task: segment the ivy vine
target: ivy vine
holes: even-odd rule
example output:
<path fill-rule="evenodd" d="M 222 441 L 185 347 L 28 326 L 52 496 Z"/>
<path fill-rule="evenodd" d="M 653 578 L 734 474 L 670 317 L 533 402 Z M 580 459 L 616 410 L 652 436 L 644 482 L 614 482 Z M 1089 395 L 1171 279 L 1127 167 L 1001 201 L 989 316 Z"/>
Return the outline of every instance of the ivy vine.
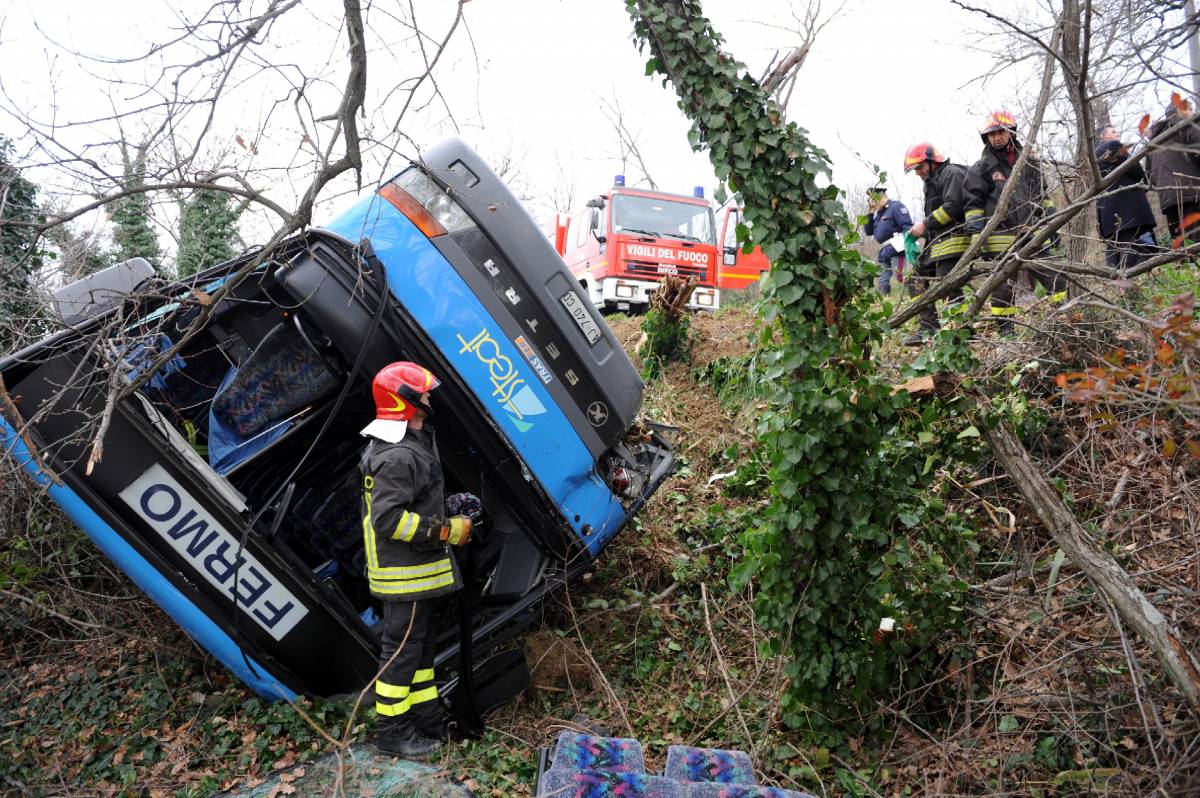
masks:
<path fill-rule="evenodd" d="M 693 123 L 688 136 L 693 149 L 708 150 L 718 178 L 742 194 L 750 227 L 738 226 L 738 238 L 747 248 L 758 243 L 773 265 L 761 288 L 759 346 L 752 368 L 765 405 L 756 433 L 769 458 L 772 502 L 762 519 L 742 535 L 746 558 L 736 573 L 741 584 L 754 583 L 756 619 L 771 635 L 766 654 L 784 656 L 788 684 L 781 701 L 782 720 L 833 743 L 863 727 L 850 719 L 871 713 L 882 694 L 924 677 L 948 655 L 938 644 L 960 621 L 962 583 L 952 569 L 973 544 L 968 523 L 948 513 L 932 484 L 940 465 L 969 459 L 979 441 L 961 433 L 965 424 L 953 399 L 918 405 L 880 376 L 871 355 L 887 326 L 868 296 L 872 266 L 844 244 L 853 234 L 832 178 L 828 158 L 795 123 L 787 123 L 761 86 L 721 48 L 722 39 L 702 13 L 699 0 L 625 0 L 640 48 L 648 48 L 647 76 L 657 72 L 675 87 L 681 109 Z M 935 359 L 964 357 L 965 343 L 951 330 L 944 348 L 917 364 L 928 371 L 946 366 Z M 896 619 L 895 636 L 876 634 L 884 617 Z"/>

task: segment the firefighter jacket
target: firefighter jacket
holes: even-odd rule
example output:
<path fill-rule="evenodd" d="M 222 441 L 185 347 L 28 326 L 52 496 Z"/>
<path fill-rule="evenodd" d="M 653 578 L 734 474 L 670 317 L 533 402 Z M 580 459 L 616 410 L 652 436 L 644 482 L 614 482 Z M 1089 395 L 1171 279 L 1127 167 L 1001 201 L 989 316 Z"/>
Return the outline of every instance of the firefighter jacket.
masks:
<path fill-rule="evenodd" d="M 955 260 L 969 247 L 969 238 L 964 228 L 964 205 L 963 186 L 968 170 L 960 164 L 946 162 L 934 165 L 933 170 L 924 185 L 924 222 L 928 244 L 922 255 L 922 261 L 931 263 L 947 260 Z"/>
<path fill-rule="evenodd" d="M 1005 215 L 983 246 L 983 253 L 993 255 L 1003 253 L 1013 245 L 1020 234 L 1039 220 L 1051 206 L 1046 190 L 1040 162 L 1030 157 L 1019 177 L 1019 182 L 1012 195 Z M 969 170 L 964 182 L 965 220 L 966 231 L 972 235 L 980 234 L 993 214 L 1000 196 L 1013 170 L 1004 152 L 998 152 L 985 146 L 982 156 Z M 1021 145 L 1015 144 L 1019 156 Z"/>
<path fill-rule="evenodd" d="M 458 590 L 463 585 L 457 564 L 442 536 L 446 522 L 443 477 L 433 429 L 424 425 L 419 431 L 409 428 L 403 440 L 394 444 L 375 439 L 370 441 L 360 461 L 363 483 L 362 515 L 368 580 L 371 593 L 384 600 L 409 601 L 431 598 Z"/>

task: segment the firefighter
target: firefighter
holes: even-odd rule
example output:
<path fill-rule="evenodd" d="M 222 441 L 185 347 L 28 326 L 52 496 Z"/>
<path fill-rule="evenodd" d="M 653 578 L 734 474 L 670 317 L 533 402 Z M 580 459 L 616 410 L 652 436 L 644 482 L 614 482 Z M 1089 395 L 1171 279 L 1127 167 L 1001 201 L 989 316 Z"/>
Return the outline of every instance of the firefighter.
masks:
<path fill-rule="evenodd" d="M 381 669 L 375 685 L 376 709 L 380 719 L 376 743 L 383 753 L 410 758 L 426 758 L 439 750 L 445 725 L 432 666 L 437 647 L 434 613 L 439 598 L 462 588 L 458 565 L 448 546 L 464 546 L 471 537 L 471 522 L 464 515 L 446 518 L 443 477 L 434 431 L 428 420 L 433 411 L 428 403 L 429 395 L 440 383 L 426 368 L 410 362 L 395 362 L 381 369 L 371 384 L 377 416 L 361 433 L 370 439 L 359 464 L 363 477 L 363 527 L 368 581 L 371 594 L 383 601 Z"/>
<path fill-rule="evenodd" d="M 967 172 L 963 165 L 952 163 L 929 142 L 920 142 L 910 147 L 905 154 L 904 171 L 916 173 L 924 183 L 924 218 L 916 223 L 909 231 L 913 237 L 926 237 L 927 242 L 916 267 L 917 279 L 909 281 L 909 294 L 915 298 L 924 293 L 931 278 L 941 278 L 950 272 L 960 256 L 968 247 L 970 241 L 963 228 L 964 208 L 962 188 Z M 921 311 L 918 331 L 904 340 L 904 344 L 912 346 L 919 345 L 939 328 L 936 306 L 930 306 Z M 961 290 L 957 289 L 948 298 L 952 303 L 962 298 Z"/>
<path fill-rule="evenodd" d="M 1017 120 L 1009 111 L 999 110 L 989 113 L 979 132 L 984 145 L 982 156 L 969 170 L 964 182 L 965 230 L 973 237 L 981 233 L 995 209 L 1021 151 L 1021 144 L 1017 141 Z M 1053 207 L 1046 190 L 1040 163 L 1031 156 L 1022 171 L 1004 217 L 983 244 L 981 257 L 997 260 L 1013 246 L 1019 236 L 1030 229 Z M 1014 284 L 1010 279 L 991 294 L 991 314 L 999 320 L 1001 333 L 1010 334 L 1013 328 L 1012 318 L 1019 311 L 1012 303 Z M 1022 270 L 1044 287 L 1053 304 L 1066 300 L 1066 279 L 1061 273 L 1041 266 L 1027 266 Z"/>

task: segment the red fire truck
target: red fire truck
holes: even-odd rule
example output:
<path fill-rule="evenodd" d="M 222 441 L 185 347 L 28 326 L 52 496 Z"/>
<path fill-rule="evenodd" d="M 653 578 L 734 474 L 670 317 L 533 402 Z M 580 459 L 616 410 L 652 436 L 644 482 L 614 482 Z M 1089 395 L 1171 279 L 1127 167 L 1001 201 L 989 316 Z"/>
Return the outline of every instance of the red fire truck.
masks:
<path fill-rule="evenodd" d="M 723 291 L 745 289 L 756 283 L 763 272 L 768 271 L 771 265 L 759 246 L 755 246 L 750 254 L 743 253 L 736 236 L 736 228 L 744 219 L 743 209 L 732 200 L 717 212 L 721 218 L 721 242 L 722 252 L 717 278 L 717 287 Z"/>
<path fill-rule="evenodd" d="M 718 263 L 715 216 L 700 187 L 696 188 L 693 197 L 624 187 L 624 176 L 618 175 L 611 190 L 588 201 L 584 209 L 570 217 L 560 216 L 556 222 L 555 245 L 570 270 L 586 290 L 591 302 L 602 310 L 643 310 L 664 274 L 698 279 L 687 307 L 714 311 L 720 304 L 720 290 L 717 285 Z"/>

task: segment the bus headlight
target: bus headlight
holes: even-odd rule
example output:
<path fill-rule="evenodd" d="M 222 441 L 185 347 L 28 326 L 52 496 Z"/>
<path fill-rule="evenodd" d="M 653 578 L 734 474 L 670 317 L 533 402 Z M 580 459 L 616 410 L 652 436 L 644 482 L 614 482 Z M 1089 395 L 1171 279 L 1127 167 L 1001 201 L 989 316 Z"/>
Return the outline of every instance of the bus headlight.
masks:
<path fill-rule="evenodd" d="M 419 168 L 414 166 L 409 168 L 379 190 L 380 195 L 403 214 L 428 237 L 432 238 L 475 227 L 475 223 L 464 209 Z"/>

